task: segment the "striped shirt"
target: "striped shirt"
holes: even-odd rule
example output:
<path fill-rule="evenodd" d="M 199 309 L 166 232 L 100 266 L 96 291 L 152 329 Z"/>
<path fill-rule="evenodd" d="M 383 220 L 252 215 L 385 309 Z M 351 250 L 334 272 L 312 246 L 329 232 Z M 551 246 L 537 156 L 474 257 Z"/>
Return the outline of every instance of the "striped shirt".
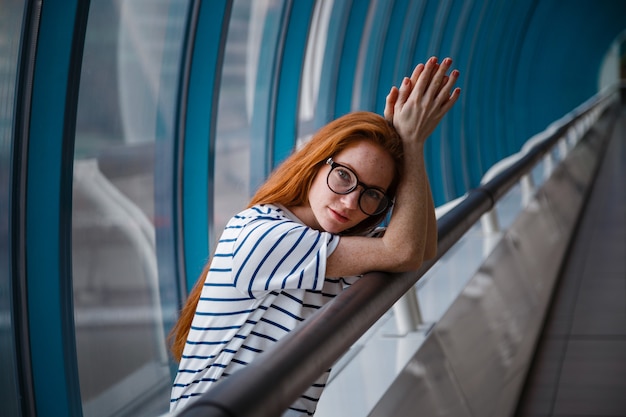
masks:
<path fill-rule="evenodd" d="M 205 392 L 217 381 L 244 367 L 258 355 L 278 341 L 305 319 L 355 281 L 358 277 L 332 279 L 325 276 L 326 261 L 339 242 L 339 236 L 306 227 L 286 208 L 273 205 L 257 205 L 238 214 L 229 221 L 219 241 L 208 272 L 172 389 L 170 407 L 171 411 L 184 407 L 189 401 Z M 283 416 L 313 415 L 330 370 L 316 381 Z"/>

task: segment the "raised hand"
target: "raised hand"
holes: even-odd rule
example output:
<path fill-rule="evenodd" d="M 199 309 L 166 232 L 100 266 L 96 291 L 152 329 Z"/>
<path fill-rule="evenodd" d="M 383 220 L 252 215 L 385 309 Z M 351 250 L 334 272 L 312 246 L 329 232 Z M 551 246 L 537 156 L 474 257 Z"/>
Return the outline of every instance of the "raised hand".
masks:
<path fill-rule="evenodd" d="M 410 78 L 405 76 L 399 89 L 394 85 L 386 99 L 384 115 L 387 120 L 391 121 L 405 143 L 423 143 L 434 130 L 445 114 L 449 111 L 460 96 L 460 88 L 452 89 L 459 76 L 459 70 L 454 70 L 448 75 L 446 75 L 453 62 L 450 58 L 445 58 L 439 65 L 436 57 L 432 57 L 424 64 L 417 64 Z"/>

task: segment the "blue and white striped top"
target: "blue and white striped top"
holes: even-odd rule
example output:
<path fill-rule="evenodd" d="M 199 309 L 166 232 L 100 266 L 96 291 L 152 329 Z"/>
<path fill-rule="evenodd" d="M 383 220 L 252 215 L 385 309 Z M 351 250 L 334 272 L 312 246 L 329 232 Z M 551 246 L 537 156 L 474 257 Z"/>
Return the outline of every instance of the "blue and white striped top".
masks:
<path fill-rule="evenodd" d="M 255 357 L 291 331 L 301 322 L 355 281 L 358 277 L 333 279 L 325 277 L 326 261 L 339 242 L 339 236 L 306 227 L 286 208 L 273 205 L 257 205 L 240 213 L 229 221 L 217 246 L 199 301 L 171 394 L 171 410 L 180 409 L 192 399 L 207 391 L 213 383 L 250 363 Z M 284 415 L 289 416 L 312 415 L 328 377 L 327 372 L 299 398 Z"/>

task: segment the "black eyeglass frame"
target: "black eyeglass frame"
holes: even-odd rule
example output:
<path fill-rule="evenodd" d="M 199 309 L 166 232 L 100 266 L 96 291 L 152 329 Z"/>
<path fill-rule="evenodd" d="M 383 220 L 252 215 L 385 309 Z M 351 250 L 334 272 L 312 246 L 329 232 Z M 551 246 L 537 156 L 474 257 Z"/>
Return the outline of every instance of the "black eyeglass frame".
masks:
<path fill-rule="evenodd" d="M 334 193 L 340 195 L 346 195 L 351 193 L 357 189 L 357 187 L 361 186 L 362 190 L 359 195 L 359 201 L 358 199 L 359 208 L 363 213 L 369 216 L 374 216 L 379 215 L 393 205 L 392 199 L 380 188 L 370 186 L 364 183 L 360 182 L 356 173 L 350 168 L 342 164 L 335 162 L 331 156 L 326 160 L 325 164 L 330 166 L 330 170 L 327 176 L 327 187 Z M 340 167 L 348 171 L 353 175 L 356 180 L 356 184 L 344 192 L 338 192 L 330 186 L 330 176 L 333 170 Z M 386 203 L 382 208 L 371 214 L 367 212 L 362 208 L 361 201 L 366 190 L 376 190 L 382 194 Z M 380 208 L 382 204 L 378 206 Z"/>

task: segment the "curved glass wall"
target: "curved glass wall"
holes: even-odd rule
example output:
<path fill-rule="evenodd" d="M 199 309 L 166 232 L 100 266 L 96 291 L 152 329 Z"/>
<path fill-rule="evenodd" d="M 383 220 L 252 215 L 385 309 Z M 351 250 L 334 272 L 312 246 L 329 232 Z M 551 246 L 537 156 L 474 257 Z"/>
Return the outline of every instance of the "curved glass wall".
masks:
<path fill-rule="evenodd" d="M 19 395 L 17 375 L 17 366 L 12 295 L 12 273 L 10 265 L 11 253 L 10 221 L 11 187 L 11 160 L 13 141 L 15 98 L 21 38 L 21 32 L 25 1 L 0 0 L 0 164 L 0 370 L 0 402 L 3 415 L 8 417 L 21 415 L 19 401 Z"/>
<path fill-rule="evenodd" d="M 335 5 L 333 0 L 316 2 L 307 43 L 302 79 L 299 105 L 297 146 L 302 145 L 311 137 L 320 126 L 314 126 L 315 120 L 324 116 L 316 115 L 318 106 L 323 70 L 334 63 L 329 64 L 325 62 L 327 51 L 336 51 L 336 46 L 327 44 L 329 31 L 329 26 Z M 325 83 L 329 83 L 329 79 L 325 79 Z M 331 41 L 336 42 L 336 38 Z"/>
<path fill-rule="evenodd" d="M 91 0 L 83 57 L 76 126 L 73 191 L 72 235 L 73 280 L 77 357 L 84 416 L 155 415 L 167 411 L 169 406 L 170 370 L 165 338 L 166 329 L 175 318 L 177 295 L 174 225 L 175 130 L 178 90 L 189 4 L 188 0 L 140 1 Z"/>
<path fill-rule="evenodd" d="M 215 216 L 213 220 L 217 239 L 229 219 L 247 205 L 250 197 L 265 178 L 269 170 L 268 141 L 271 136 L 269 118 L 273 106 L 274 86 L 279 38 L 286 1 L 262 0 L 235 0 L 233 4 L 224 55 L 217 121 L 214 172 L 215 196 L 213 200 Z"/>

